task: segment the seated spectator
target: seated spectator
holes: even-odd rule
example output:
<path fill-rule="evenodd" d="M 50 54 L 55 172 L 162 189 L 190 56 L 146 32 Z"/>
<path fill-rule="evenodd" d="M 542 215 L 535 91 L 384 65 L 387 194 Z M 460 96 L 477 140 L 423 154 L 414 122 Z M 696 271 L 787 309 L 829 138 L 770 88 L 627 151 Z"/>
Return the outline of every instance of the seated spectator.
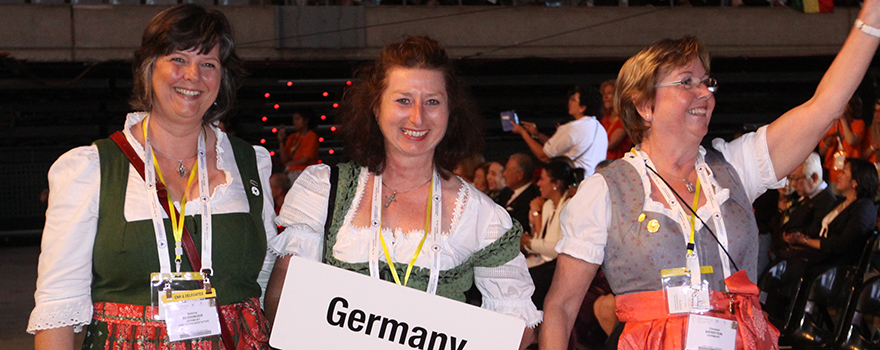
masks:
<path fill-rule="evenodd" d="M 524 233 L 529 230 L 529 214 L 530 202 L 536 197 L 540 196 L 540 191 L 536 186 L 532 185 L 532 177 L 535 167 L 532 157 L 523 153 L 518 153 L 510 157 L 502 174 L 507 187 L 499 196 L 498 200 L 498 204 L 504 206 L 511 217 L 519 222 L 523 227 Z"/>
<path fill-rule="evenodd" d="M 794 170 L 788 177 L 791 184 L 800 197 L 792 207 L 787 221 L 783 226 L 783 231 L 788 233 L 793 232 L 802 232 L 815 239 L 821 227 L 822 217 L 833 209 L 837 199 L 823 179 L 823 177 L 819 155 L 815 152 L 810 154 L 803 164 Z"/>
<path fill-rule="evenodd" d="M 843 114 L 836 120 L 819 145 L 819 153 L 824 156 L 824 167 L 829 171 L 829 176 L 828 181 L 833 184 L 837 182 L 837 177 L 841 172 L 845 158 L 856 158 L 860 157 L 861 142 L 865 135 L 865 121 L 856 117 L 861 115 L 861 100 L 857 95 L 853 95 L 846 106 Z M 836 190 L 836 186 L 832 186 L 832 190 Z"/>
<path fill-rule="evenodd" d="M 816 238 L 800 232 L 788 233 L 784 235 L 785 240 L 795 249 L 799 249 L 807 253 L 812 257 L 811 261 L 820 266 L 837 265 L 856 265 L 859 259 L 861 250 L 876 224 L 877 210 L 873 200 L 878 188 L 878 176 L 876 168 L 869 162 L 855 158 L 848 158 L 838 178 L 837 188 L 844 196 L 821 220 L 820 230 Z"/>
<path fill-rule="evenodd" d="M 600 91 L 602 98 L 601 118 L 600 123 L 607 132 L 608 140 L 606 159 L 619 159 L 634 146 L 625 130 L 622 121 L 614 110 L 613 106 L 613 102 L 615 86 L 615 79 L 604 81 L 600 86 Z"/>
<path fill-rule="evenodd" d="M 585 169 L 585 176 L 592 175 L 598 162 L 605 160 L 608 143 L 608 138 L 605 130 L 595 117 L 583 115 L 587 107 L 582 87 L 577 86 L 568 93 L 568 114 L 572 116 L 574 120 L 559 127 L 552 137 L 543 134 L 538 131 L 534 123 L 522 122 L 521 125 L 515 124 L 512 132 L 519 134 L 527 144 L 536 157 L 543 162 L 548 162 L 552 157 L 565 156 L 572 160 L 577 167 Z"/>
<path fill-rule="evenodd" d="M 487 195 L 499 205 L 506 205 L 499 200 L 506 187 L 506 183 L 504 177 L 503 178 L 504 167 L 501 163 L 493 161 L 489 163 L 486 174 L 486 182 L 488 190 Z"/>
<path fill-rule="evenodd" d="M 837 197 L 832 193 L 831 189 L 822 179 L 821 159 L 816 152 L 810 154 L 803 164 L 797 168 L 788 177 L 789 183 L 797 193 L 796 197 L 792 199 L 786 198 L 789 202 L 781 201 L 780 211 L 781 215 L 777 235 L 774 239 L 774 252 L 776 256 L 776 260 L 794 258 L 813 260 L 819 256 L 812 256 L 815 251 L 798 248 L 793 248 L 785 241 L 783 232 L 787 234 L 800 232 L 811 238 L 818 238 L 818 234 L 821 228 L 821 222 L 825 215 L 833 209 L 837 201 Z"/>

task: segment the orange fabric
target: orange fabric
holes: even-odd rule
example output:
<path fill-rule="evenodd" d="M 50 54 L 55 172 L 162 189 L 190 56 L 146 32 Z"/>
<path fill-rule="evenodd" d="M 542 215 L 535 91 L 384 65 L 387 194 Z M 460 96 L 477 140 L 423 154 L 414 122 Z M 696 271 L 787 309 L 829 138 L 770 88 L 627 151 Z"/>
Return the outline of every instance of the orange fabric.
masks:
<path fill-rule="evenodd" d="M 608 148 L 606 154 L 606 159 L 619 159 L 634 146 L 631 140 L 624 129 L 624 140 L 615 148 Z M 624 127 L 621 119 L 616 118 L 613 123 L 610 121 L 611 117 L 610 115 L 603 117 L 600 121 L 600 123 L 605 129 L 610 141 L 610 135 L 618 129 L 623 129 Z"/>
<path fill-rule="evenodd" d="M 840 122 L 836 121 L 834 125 L 826 132 L 826 136 L 832 135 L 836 133 L 841 134 L 840 138 L 843 149 L 846 153 L 848 158 L 860 158 L 862 143 L 851 146 L 845 141 L 845 139 L 840 130 Z M 833 182 L 837 182 L 837 176 L 843 170 L 836 170 L 833 168 L 834 162 L 834 155 L 839 149 L 836 147 L 828 147 L 824 155 L 824 166 L 829 172 L 829 180 Z M 850 124 L 851 131 L 855 134 L 860 136 L 864 142 L 866 130 L 864 120 L 856 119 Z M 820 143 L 820 147 L 825 147 L 824 139 Z"/>
<path fill-rule="evenodd" d="M 666 299 L 662 290 L 617 296 L 615 301 L 617 306 L 616 313 L 621 322 L 627 322 L 618 342 L 618 350 L 655 349 L 683 349 L 686 338 L 687 314 L 671 315 L 667 313 Z M 755 350 L 778 349 L 779 331 L 768 321 L 766 316 L 760 308 L 758 297 L 759 289 L 755 284 L 751 283 L 744 271 L 738 271 L 724 281 L 732 294 L 735 314 L 729 313 L 730 299 L 724 292 L 711 291 L 712 308 L 724 312 L 711 312 L 710 315 L 727 319 L 736 320 L 738 324 L 736 350 Z"/>
<path fill-rule="evenodd" d="M 290 172 L 298 170 L 303 170 L 310 165 L 317 164 L 318 154 L 318 148 L 319 144 L 317 135 L 313 131 L 309 130 L 305 136 L 300 137 L 299 132 L 288 136 L 284 146 L 284 150 L 289 153 L 293 153 L 291 159 L 296 159 L 307 158 L 308 162 L 305 164 L 287 166 L 287 172 Z"/>

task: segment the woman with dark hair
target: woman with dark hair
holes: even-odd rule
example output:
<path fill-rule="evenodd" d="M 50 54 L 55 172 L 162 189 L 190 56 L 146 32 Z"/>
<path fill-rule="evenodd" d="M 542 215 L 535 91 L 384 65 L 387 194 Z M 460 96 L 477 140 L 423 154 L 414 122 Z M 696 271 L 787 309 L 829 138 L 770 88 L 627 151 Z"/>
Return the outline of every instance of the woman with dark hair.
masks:
<path fill-rule="evenodd" d="M 312 118 L 311 114 L 304 111 L 298 111 L 293 113 L 292 118 L 294 133 L 288 136 L 284 128 L 279 128 L 277 136 L 280 145 L 279 154 L 281 162 L 284 166 L 284 172 L 293 184 L 298 177 L 307 166 L 317 164 L 319 143 L 317 134 L 311 130 L 310 125 Z"/>
<path fill-rule="evenodd" d="M 752 209 L 752 202 L 767 189 L 782 187 L 784 177 L 799 166 L 842 112 L 864 76 L 880 41 L 880 1 L 866 0 L 853 29 L 810 100 L 786 112 L 770 124 L 730 142 L 714 140 L 711 147 L 701 147 L 716 105 L 717 81 L 710 77 L 710 54 L 701 40 L 691 36 L 657 41 L 626 60 L 618 75 L 614 106 L 637 147 L 623 157 L 584 181 L 561 215 L 562 238 L 557 245 L 558 257 L 554 280 L 544 304 L 546 316 L 541 332 L 541 350 L 563 349 L 578 308 L 600 264 L 615 295 L 616 312 L 621 322 L 610 337 L 606 346 L 621 349 L 676 349 L 718 346 L 709 339 L 689 337 L 700 323 L 711 322 L 732 331 L 733 320 L 737 331 L 724 334 L 736 338 L 736 349 L 778 349 L 778 332 L 759 309 L 757 281 L 758 230 Z"/>
<path fill-rule="evenodd" d="M 821 228 L 815 238 L 800 232 L 785 234 L 783 239 L 796 249 L 804 249 L 814 253 L 805 255 L 818 258 L 811 259 L 811 263 L 823 266 L 839 264 L 854 265 L 858 263 L 859 253 L 876 225 L 877 209 L 873 201 L 878 189 L 878 175 L 876 167 L 871 163 L 862 159 L 848 158 L 844 167 L 838 177 L 837 190 L 843 194 L 843 198 L 823 217 Z"/>
<path fill-rule="evenodd" d="M 529 222 L 532 234 L 525 233 L 521 237 L 521 245 L 528 252 L 527 263 L 536 288 L 532 298 L 538 308 L 542 307 L 544 298 L 551 284 L 557 253 L 554 248 L 561 236 L 559 221 L 559 214 L 568 202 L 570 198 L 568 189 L 583 179 L 576 178 L 572 162 L 566 157 L 553 157 L 548 164 L 543 164 L 537 184 L 542 196 L 534 198 L 530 204 Z"/>
<path fill-rule="evenodd" d="M 338 165 L 337 199 L 333 215 L 327 218 L 331 168 L 325 164 L 308 167 L 287 195 L 277 221 L 288 228 L 270 243 L 270 248 L 284 257 L 276 261 L 266 299 L 270 319 L 277 304 L 290 256 L 295 255 L 337 266 L 464 302 L 466 292 L 475 282 L 483 296 L 482 307 L 501 313 L 517 315 L 530 327 L 540 323 L 541 316 L 530 300 L 534 287 L 529 276 L 524 258 L 519 252 L 520 226 L 511 220 L 505 210 L 451 172 L 462 160 L 479 151 L 482 137 L 478 122 L 480 118 L 455 74 L 445 50 L 435 41 L 426 37 L 409 37 L 405 41 L 385 46 L 377 60 L 360 73 L 360 81 L 344 95 L 340 128 L 349 157 L 355 162 Z M 417 268 L 410 272 L 406 267 L 411 260 Z M 326 220 L 333 220 L 328 231 L 324 231 Z M 379 251 L 378 257 L 369 255 L 372 248 Z M 529 327 L 525 333 L 526 339 L 532 334 Z"/>
<path fill-rule="evenodd" d="M 268 323 L 260 308 L 260 299 L 274 259 L 267 252 L 267 239 L 276 235 L 270 185 L 271 159 L 266 149 L 231 138 L 217 128 L 217 121 L 230 112 L 242 70 L 234 49 L 232 27 L 221 12 L 190 4 L 172 7 L 155 16 L 144 31 L 141 48 L 136 51 L 133 64 L 135 82 L 132 106 L 141 112 L 129 113 L 123 130 L 90 146 L 77 148 L 61 156 L 49 170 L 50 196 L 39 267 L 35 305 L 27 331 L 36 332 L 35 349 L 71 349 L 84 341 L 74 333 L 88 324 L 83 349 L 137 348 L 268 349 Z M 204 305 L 202 316 L 211 329 L 193 328 L 194 338 L 169 325 L 186 323 L 186 307 Z M 158 296 L 177 296 L 200 290 L 205 296 L 181 304 Z"/>

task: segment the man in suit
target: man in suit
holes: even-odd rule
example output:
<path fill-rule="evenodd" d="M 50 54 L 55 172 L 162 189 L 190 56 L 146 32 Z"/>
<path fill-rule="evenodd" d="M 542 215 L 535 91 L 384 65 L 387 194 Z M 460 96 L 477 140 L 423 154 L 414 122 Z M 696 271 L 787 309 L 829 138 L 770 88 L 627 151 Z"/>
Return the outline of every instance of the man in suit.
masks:
<path fill-rule="evenodd" d="M 507 187 L 498 198 L 498 204 L 504 206 L 511 217 L 519 222 L 522 226 L 524 231 L 529 231 L 529 222 L 528 218 L 530 206 L 530 202 L 536 197 L 540 196 L 540 190 L 531 182 L 535 167 L 534 161 L 530 155 L 522 153 L 517 153 L 510 157 L 502 173 L 504 179 Z"/>
<path fill-rule="evenodd" d="M 836 196 L 832 193 L 831 189 L 823 180 L 821 160 L 818 154 L 814 152 L 809 155 L 805 162 L 793 171 L 788 178 L 794 188 L 801 197 L 790 210 L 790 215 L 782 227 L 783 235 L 788 235 L 799 231 L 810 238 L 818 238 L 823 219 L 834 207 L 837 201 Z M 808 260 L 818 260 L 822 258 L 819 251 L 799 249 L 793 249 L 786 246 L 780 254 L 780 258 L 804 258 Z"/>
<path fill-rule="evenodd" d="M 798 203 L 792 210 L 788 221 L 783 227 L 783 232 L 802 232 L 813 238 L 817 238 L 823 217 L 832 210 L 837 200 L 831 189 L 823 180 L 820 158 L 817 153 L 811 153 L 802 165 L 795 169 L 788 177 L 796 191 L 800 196 Z"/>

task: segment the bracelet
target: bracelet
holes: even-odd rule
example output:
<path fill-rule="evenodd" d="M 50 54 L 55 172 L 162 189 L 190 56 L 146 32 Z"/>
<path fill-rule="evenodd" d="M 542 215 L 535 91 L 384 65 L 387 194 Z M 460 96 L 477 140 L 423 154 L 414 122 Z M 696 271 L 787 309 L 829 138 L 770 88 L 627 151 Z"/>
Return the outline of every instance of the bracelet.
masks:
<path fill-rule="evenodd" d="M 880 29 L 870 26 L 865 23 L 860 19 L 856 19 L 855 22 L 855 27 L 859 29 L 866 34 L 870 35 L 871 36 L 880 38 Z"/>

